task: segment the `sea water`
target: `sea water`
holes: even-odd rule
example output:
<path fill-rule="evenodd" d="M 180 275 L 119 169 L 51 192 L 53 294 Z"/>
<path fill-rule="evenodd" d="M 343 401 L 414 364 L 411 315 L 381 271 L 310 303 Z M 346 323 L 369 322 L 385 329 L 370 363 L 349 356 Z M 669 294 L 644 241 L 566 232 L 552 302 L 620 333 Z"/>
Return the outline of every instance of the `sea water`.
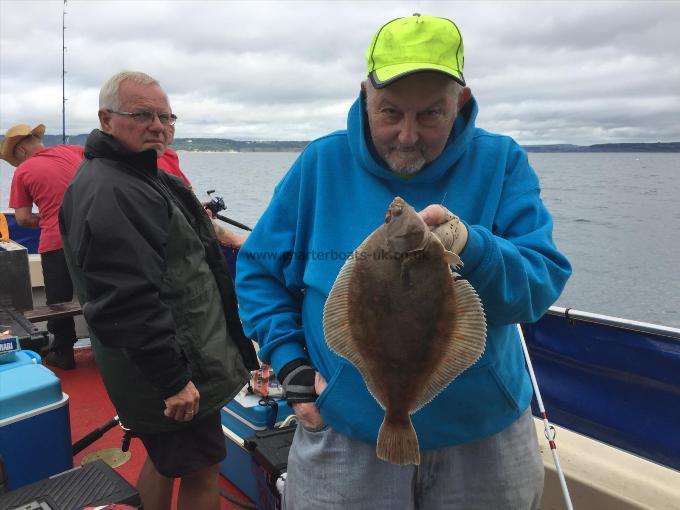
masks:
<path fill-rule="evenodd" d="M 529 158 L 541 181 L 543 201 L 553 214 L 555 242 L 573 264 L 574 272 L 556 305 L 569 308 L 680 328 L 680 272 L 678 265 L 680 246 L 680 153 L 530 153 Z M 297 157 L 297 153 L 199 153 L 179 152 L 180 163 L 201 201 L 208 198 L 206 192 L 213 189 L 228 205 L 224 215 L 253 227 L 265 209 L 276 185 Z M 3 161 L 0 165 L 0 210 L 7 207 L 12 168 Z"/>

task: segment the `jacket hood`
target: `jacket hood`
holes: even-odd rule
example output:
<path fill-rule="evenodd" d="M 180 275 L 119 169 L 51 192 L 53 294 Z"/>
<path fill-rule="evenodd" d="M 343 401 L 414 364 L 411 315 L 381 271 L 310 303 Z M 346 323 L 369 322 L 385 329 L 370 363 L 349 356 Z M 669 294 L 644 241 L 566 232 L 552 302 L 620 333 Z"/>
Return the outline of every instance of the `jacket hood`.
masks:
<path fill-rule="evenodd" d="M 85 146 L 84 154 L 87 159 L 103 158 L 121 161 L 131 164 L 134 168 L 142 168 L 150 171 L 157 172 L 157 154 L 155 150 L 151 149 L 141 152 L 135 152 L 131 151 L 124 146 L 114 137 L 98 129 L 94 129 L 88 136 Z"/>
<path fill-rule="evenodd" d="M 445 149 L 433 162 L 427 164 L 419 173 L 408 179 L 412 183 L 434 182 L 442 177 L 466 151 L 472 139 L 475 128 L 475 121 L 478 111 L 478 106 L 475 98 L 471 96 L 458 114 Z M 376 153 L 372 143 L 366 114 L 365 95 L 361 93 L 350 109 L 348 116 L 348 125 L 347 129 L 350 148 L 354 157 L 358 160 L 365 169 L 380 178 L 388 180 L 405 181 L 404 177 L 397 175 L 388 168 L 385 163 Z"/>

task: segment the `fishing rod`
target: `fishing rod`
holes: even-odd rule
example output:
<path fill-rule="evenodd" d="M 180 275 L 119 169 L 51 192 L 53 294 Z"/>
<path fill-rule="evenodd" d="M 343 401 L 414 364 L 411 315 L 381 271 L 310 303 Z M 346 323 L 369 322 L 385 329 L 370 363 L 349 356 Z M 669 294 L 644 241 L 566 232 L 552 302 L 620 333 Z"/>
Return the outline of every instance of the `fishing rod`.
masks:
<path fill-rule="evenodd" d="M 220 214 L 215 214 L 214 216 L 218 219 L 222 221 L 247 231 L 251 231 L 253 230 L 249 227 L 237 221 L 224 216 Z"/>
<path fill-rule="evenodd" d="M 539 409 L 544 426 L 545 436 L 550 446 L 552 454 L 567 510 L 573 510 L 573 506 L 571 500 L 565 477 L 561 467 L 557 451 L 555 440 L 556 433 L 554 428 L 549 421 L 545 410 L 533 367 L 529 354 L 527 346 L 520 323 L 517 327 L 523 350 Z"/>
<path fill-rule="evenodd" d="M 100 438 L 109 430 L 120 423 L 119 417 L 116 415 L 108 422 L 102 426 L 97 428 L 82 438 L 72 445 L 72 455 L 74 456 Z"/>
<path fill-rule="evenodd" d="M 65 53 L 66 49 L 65 42 L 65 32 L 66 28 L 65 23 L 67 0 L 64 0 L 63 10 L 62 17 L 62 143 L 65 144 L 66 142 L 65 123 L 65 105 L 67 100 L 65 94 L 65 76 L 66 72 L 65 67 Z"/>

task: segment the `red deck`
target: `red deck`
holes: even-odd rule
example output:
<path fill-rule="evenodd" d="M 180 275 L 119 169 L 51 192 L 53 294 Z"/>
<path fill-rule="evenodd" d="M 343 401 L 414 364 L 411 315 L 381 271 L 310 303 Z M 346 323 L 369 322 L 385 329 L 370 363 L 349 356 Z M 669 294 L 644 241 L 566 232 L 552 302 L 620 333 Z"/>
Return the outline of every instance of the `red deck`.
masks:
<path fill-rule="evenodd" d="M 50 367 L 62 381 L 62 390 L 69 395 L 71 432 L 72 442 L 79 440 L 88 433 L 104 425 L 114 417 L 116 413 L 107 395 L 95 363 L 94 357 L 90 347 L 76 349 L 76 362 L 77 366 L 76 370 L 65 371 Z M 130 447 L 131 459 L 116 469 L 126 480 L 135 485 L 140 470 L 146 458 L 146 454 L 140 440 L 133 439 Z M 74 466 L 79 465 L 82 458 L 89 453 L 101 449 L 121 446 L 122 432 L 119 427 L 115 427 L 74 457 Z M 252 501 L 220 475 L 220 486 L 237 499 L 252 505 Z M 241 508 L 221 497 L 221 510 L 241 509 Z M 175 483 L 175 496 L 179 486 Z"/>

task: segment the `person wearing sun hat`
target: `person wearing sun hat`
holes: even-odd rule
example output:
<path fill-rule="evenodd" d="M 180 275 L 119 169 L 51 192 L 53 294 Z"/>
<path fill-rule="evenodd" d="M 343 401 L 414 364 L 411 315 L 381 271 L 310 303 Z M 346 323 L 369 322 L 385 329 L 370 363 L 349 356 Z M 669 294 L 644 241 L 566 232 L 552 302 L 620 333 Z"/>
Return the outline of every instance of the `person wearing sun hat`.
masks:
<path fill-rule="evenodd" d="M 58 211 L 64 194 L 83 158 L 83 147 L 70 145 L 58 145 L 45 148 L 42 142 L 46 125 L 40 124 L 34 127 L 26 124 L 19 124 L 9 128 L 0 144 L 0 157 L 15 167 L 10 191 L 9 206 L 15 210 L 15 219 L 20 226 L 40 229 L 39 251 L 41 258 L 47 304 L 66 302 L 73 300 L 73 287 L 64 256 L 62 243 L 58 226 Z M 63 369 L 75 368 L 73 346 L 77 339 L 74 318 L 68 317 L 47 320 L 47 328 L 53 337 L 45 363 Z M 37 205 L 39 213 L 32 212 L 33 204 Z"/>
<path fill-rule="evenodd" d="M 299 421 L 289 454 L 284 495 L 286 509 L 536 509 L 542 496 L 544 472 L 530 409 L 532 389 L 515 323 L 536 321 L 560 295 L 572 269 L 552 240 L 552 217 L 541 201 L 539 182 L 524 150 L 512 139 L 474 126 L 479 107 L 464 75 L 464 46 L 460 29 L 451 19 L 417 14 L 387 22 L 374 34 L 366 53 L 366 78 L 348 115 L 347 128 L 310 142 L 277 187 L 268 207 L 238 254 L 236 283 L 240 314 L 246 334 L 258 342 L 260 360 L 273 366 Z M 384 414 L 355 367 L 331 351 L 324 338 L 323 312 L 326 299 L 345 261 L 336 254 L 351 254 L 383 221 L 387 207 L 395 196 L 401 196 L 416 208 L 449 250 L 458 254 L 464 265 L 455 270 L 475 288 L 484 306 L 487 323 L 486 349 L 481 358 L 411 416 L 420 448 L 420 465 L 393 465 L 377 458 L 376 440 Z M 372 312 L 378 318 L 382 312 L 378 305 Z"/>
<path fill-rule="evenodd" d="M 0 144 L 0 158 L 6 160 L 13 166 L 17 166 L 26 159 L 30 154 L 26 154 L 31 150 L 25 146 L 40 144 L 45 132 L 45 125 L 39 124 L 32 129 L 30 125 L 24 124 L 19 124 L 9 128 Z M 19 150 L 19 154 L 15 154 L 15 150 Z"/>

